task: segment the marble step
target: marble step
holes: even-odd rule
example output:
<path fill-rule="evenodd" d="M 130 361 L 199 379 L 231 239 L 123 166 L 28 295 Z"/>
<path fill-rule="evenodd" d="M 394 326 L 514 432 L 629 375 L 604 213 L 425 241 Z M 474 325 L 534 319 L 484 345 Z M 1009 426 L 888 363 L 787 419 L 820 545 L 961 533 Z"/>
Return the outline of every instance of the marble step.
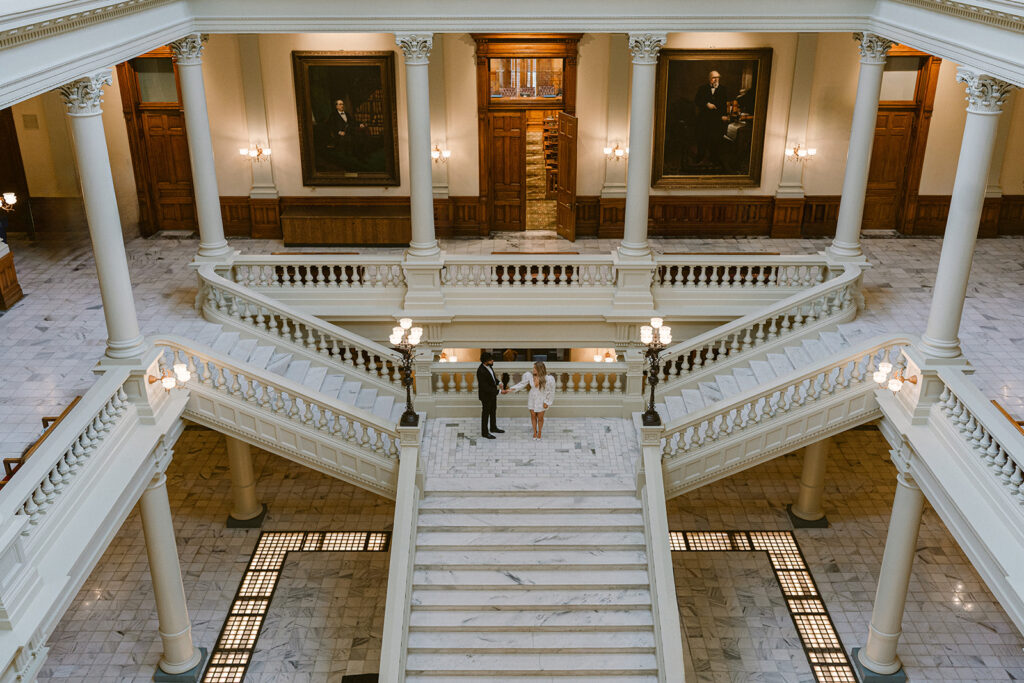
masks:
<path fill-rule="evenodd" d="M 562 530 L 591 528 L 643 530 L 643 517 L 639 510 L 629 513 L 583 512 L 559 513 L 546 510 L 542 512 L 520 513 L 503 510 L 473 513 L 430 511 L 421 509 L 418 521 L 418 529 L 423 530 L 428 528 L 435 530 L 456 528 L 465 531 L 482 527 L 497 529 L 517 529 L 542 527 Z"/>
<path fill-rule="evenodd" d="M 722 400 L 725 394 L 721 388 L 714 382 L 700 382 L 698 386 L 704 405 L 707 406 L 711 404 Z"/>
<path fill-rule="evenodd" d="M 266 368 L 275 352 L 274 348 L 270 346 L 258 346 L 250 355 L 246 362 L 260 368 Z"/>
<path fill-rule="evenodd" d="M 653 616 L 650 608 L 633 609 L 525 610 L 512 611 L 484 610 L 412 610 L 409 616 L 410 630 L 457 631 L 521 631 L 526 630 L 619 631 L 628 628 L 653 626 Z"/>
<path fill-rule="evenodd" d="M 732 374 L 736 380 L 741 391 L 744 392 L 756 388 L 759 383 L 755 375 L 753 370 L 747 367 L 741 367 L 735 369 Z"/>
<path fill-rule="evenodd" d="M 818 361 L 827 357 L 830 353 L 824 343 L 816 339 L 808 339 L 802 341 L 802 346 L 805 351 L 813 361 Z"/>
<path fill-rule="evenodd" d="M 376 415 L 386 420 L 390 420 L 393 409 L 395 405 L 395 398 L 390 395 L 385 395 L 383 396 L 377 396 L 372 408 L 372 412 Z"/>
<path fill-rule="evenodd" d="M 238 332 L 221 332 L 211 346 L 214 351 L 235 357 L 232 352 L 237 344 L 240 336 Z"/>
<path fill-rule="evenodd" d="M 449 609 L 472 610 L 506 610 L 510 611 L 531 610 L 618 609 L 639 609 L 651 606 L 650 592 L 644 588 L 633 588 L 613 590 L 586 590 L 531 588 L 523 590 L 512 590 L 440 588 L 422 589 L 414 585 L 410 604 L 414 610 L 444 610 Z"/>
<path fill-rule="evenodd" d="M 512 653 L 486 654 L 429 653 L 408 653 L 405 670 L 412 675 L 427 670 L 456 676 L 464 672 L 479 674 L 506 675 L 522 672 L 580 676 L 595 673 L 603 674 L 614 673 L 655 673 L 657 665 L 654 653 L 602 653 L 600 657 L 581 657 L 572 654 L 546 653 L 523 655 Z"/>
<path fill-rule="evenodd" d="M 736 378 L 732 375 L 726 375 L 716 375 L 714 379 L 717 386 L 724 396 L 727 397 L 737 394 L 741 391 L 740 386 Z"/>
<path fill-rule="evenodd" d="M 805 349 L 801 346 L 786 346 L 783 350 L 789 359 L 794 368 L 803 368 L 811 364 L 811 358 Z"/>
<path fill-rule="evenodd" d="M 309 361 L 300 359 L 290 363 L 284 374 L 286 378 L 291 380 L 300 384 L 304 384 L 304 380 L 310 369 L 311 364 Z"/>
<path fill-rule="evenodd" d="M 781 376 L 790 373 L 794 370 L 794 366 L 786 355 L 782 353 L 768 353 L 766 356 L 768 362 L 777 376 Z"/>
<path fill-rule="evenodd" d="M 750 368 L 753 372 L 758 385 L 766 384 L 776 377 L 776 375 L 771 366 L 767 361 L 753 360 L 749 362 Z"/>
<path fill-rule="evenodd" d="M 325 378 L 320 387 L 320 391 L 330 396 L 337 396 L 341 388 L 345 383 L 345 379 L 343 376 L 335 374 L 328 374 Z"/>
<path fill-rule="evenodd" d="M 265 367 L 269 371 L 277 374 L 284 375 L 290 366 L 292 359 L 292 354 L 286 353 L 277 354 L 275 353 Z"/>
<path fill-rule="evenodd" d="M 819 337 L 831 353 L 837 353 L 847 348 L 849 344 L 840 332 L 834 331 L 827 331 L 821 333 Z"/>
<path fill-rule="evenodd" d="M 554 548 L 537 549 L 527 553 L 521 551 L 503 549 L 498 547 L 485 549 L 429 549 L 421 547 L 416 550 L 415 563 L 417 568 L 443 569 L 448 568 L 466 569 L 471 568 L 493 569 L 498 568 L 508 569 L 548 567 L 590 569 L 596 566 L 605 569 L 628 569 L 647 568 L 646 550 L 613 550 L 594 548 L 583 550 Z"/>
<path fill-rule="evenodd" d="M 587 683 L 658 683 L 658 678 L 656 674 L 635 674 L 609 673 L 605 676 L 604 672 L 587 674 Z M 419 672 L 413 674 L 407 673 L 405 683 L 438 683 L 452 680 L 452 675 L 447 673 Z M 557 683 L 563 679 L 547 674 L 533 675 L 527 674 L 517 674 L 511 679 L 518 683 Z M 459 674 L 456 680 L 460 683 L 496 683 L 501 680 L 492 676 L 468 674 Z"/>
<path fill-rule="evenodd" d="M 337 397 L 344 402 L 355 405 L 362 386 L 357 380 L 346 380 L 339 391 Z"/>
<path fill-rule="evenodd" d="M 232 350 L 231 355 L 247 362 L 251 355 L 258 345 L 258 341 L 253 338 L 239 340 Z"/>
<path fill-rule="evenodd" d="M 356 406 L 365 410 L 372 412 L 377 399 L 378 391 L 376 388 L 369 387 L 361 388 L 355 401 Z"/>
<path fill-rule="evenodd" d="M 627 495 L 600 494 L 596 495 L 541 495 L 497 496 L 445 495 L 430 494 L 423 498 L 419 505 L 421 519 L 426 513 L 436 510 L 455 511 L 470 514 L 481 512 L 521 513 L 542 510 L 547 514 L 568 512 L 602 512 L 610 514 L 632 511 L 641 512 L 641 501 L 631 492 Z"/>
<path fill-rule="evenodd" d="M 554 588 L 566 587 L 571 588 L 601 587 L 616 588 L 641 586 L 645 588 L 649 586 L 649 577 L 647 569 L 607 569 L 599 567 L 590 568 L 585 571 L 571 571 L 544 568 L 516 569 L 503 568 L 485 569 L 454 569 L 450 568 L 432 569 L 415 567 L 413 577 L 413 585 L 419 588 L 458 586 L 469 588 L 528 589 L 533 587 Z"/>
<path fill-rule="evenodd" d="M 438 531 L 418 531 L 416 540 L 417 546 L 424 549 L 436 549 L 441 547 L 457 549 L 475 549 L 493 547 L 529 551 L 539 548 L 557 547 L 567 549 L 628 549 L 645 547 L 645 539 L 642 531 L 626 531 L 604 532 L 587 531 L 579 532 L 549 529 L 530 531 L 501 531 L 487 530 L 480 532 Z"/>
<path fill-rule="evenodd" d="M 667 417 L 669 421 L 674 420 L 686 415 L 687 411 L 685 403 L 681 395 L 666 395 L 664 398 Z"/>
<path fill-rule="evenodd" d="M 553 652 L 578 654 L 628 652 L 654 652 L 655 642 L 653 631 L 649 629 L 616 631 L 578 632 L 573 631 L 533 633 L 526 631 L 497 631 L 477 633 L 469 632 L 434 632 L 411 630 L 408 637 L 408 653 L 436 650 L 456 650 L 480 653 L 498 653 L 512 649 L 520 653 L 532 653 Z"/>
<path fill-rule="evenodd" d="M 507 477 L 501 480 L 501 489 L 495 489 L 496 484 L 494 478 L 452 477 L 438 476 L 428 477 L 425 495 L 473 495 L 482 496 L 553 495 L 570 495 L 575 496 L 606 495 L 611 492 L 635 496 L 635 482 L 632 476 L 621 476 L 574 478 L 570 481 L 557 478 L 523 478 Z"/>

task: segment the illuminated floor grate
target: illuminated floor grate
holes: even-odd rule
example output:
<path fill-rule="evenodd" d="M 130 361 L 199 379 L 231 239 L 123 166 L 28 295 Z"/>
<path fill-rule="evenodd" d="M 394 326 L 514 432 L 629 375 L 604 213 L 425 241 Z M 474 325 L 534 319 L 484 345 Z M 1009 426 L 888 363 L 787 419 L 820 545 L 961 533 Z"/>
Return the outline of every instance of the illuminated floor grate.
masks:
<path fill-rule="evenodd" d="M 385 552 L 389 549 L 390 532 L 262 532 L 222 628 L 203 678 L 204 683 L 241 683 L 247 670 L 283 566 L 290 552 L 357 551 Z"/>
<path fill-rule="evenodd" d="M 670 550 L 683 552 L 710 551 L 762 551 L 766 552 L 781 589 L 812 671 L 818 683 L 857 683 L 853 669 L 807 565 L 792 532 L 788 531 L 671 531 L 670 536 Z"/>

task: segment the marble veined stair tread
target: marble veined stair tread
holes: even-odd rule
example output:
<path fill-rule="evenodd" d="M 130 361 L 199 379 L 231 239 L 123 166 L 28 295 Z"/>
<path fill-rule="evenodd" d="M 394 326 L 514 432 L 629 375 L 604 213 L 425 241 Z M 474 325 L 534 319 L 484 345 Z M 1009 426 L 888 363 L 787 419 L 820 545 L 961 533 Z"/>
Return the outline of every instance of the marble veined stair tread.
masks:
<path fill-rule="evenodd" d="M 230 352 L 232 356 L 248 361 L 250 356 L 258 344 L 257 340 L 253 338 L 239 340 L 232 350 Z"/>
<path fill-rule="evenodd" d="M 756 388 L 758 385 L 758 381 L 753 371 L 750 368 L 744 367 L 734 369 L 733 374 L 739 386 L 741 391 L 747 391 Z"/>
<path fill-rule="evenodd" d="M 266 368 L 274 354 L 274 348 L 270 346 L 257 346 L 250 355 L 247 360 L 247 362 L 257 367 Z"/>
<path fill-rule="evenodd" d="M 428 476 L 426 488 L 430 495 L 442 495 L 460 493 L 466 493 L 498 497 L 548 493 L 575 495 L 604 494 L 612 491 L 636 496 L 636 485 L 632 476 L 615 475 L 606 477 L 578 477 L 568 480 L 557 478 L 524 478 L 506 477 L 501 480 L 499 489 L 495 478 Z"/>
<path fill-rule="evenodd" d="M 683 399 L 681 395 L 666 395 L 664 398 L 664 406 L 666 410 L 668 420 L 673 420 L 683 416 L 686 414 L 686 407 Z"/>
<path fill-rule="evenodd" d="M 756 377 L 758 384 L 763 384 L 768 382 L 773 379 L 776 375 L 767 361 L 754 360 L 750 362 L 750 367 Z"/>
<path fill-rule="evenodd" d="M 485 610 L 506 608 L 515 610 L 524 609 L 575 609 L 638 608 L 651 604 L 651 597 L 647 588 L 633 588 L 609 590 L 592 589 L 588 590 L 557 588 L 553 589 L 533 588 L 526 590 L 484 590 L 435 589 L 427 590 L 413 588 L 411 603 L 413 609 L 474 609 Z"/>
<path fill-rule="evenodd" d="M 356 406 L 365 410 L 372 412 L 373 407 L 377 397 L 377 388 L 365 387 L 360 390 L 355 401 Z"/>
<path fill-rule="evenodd" d="M 614 569 L 594 568 L 579 572 L 570 572 L 553 568 L 510 569 L 499 567 L 487 569 L 428 569 L 417 567 L 414 571 L 413 583 L 420 589 L 435 587 L 459 586 L 467 588 L 492 587 L 512 588 L 527 590 L 536 587 L 585 587 L 590 586 L 613 587 L 637 586 L 646 587 L 650 584 L 647 569 Z"/>
<path fill-rule="evenodd" d="M 740 386 L 736 378 L 732 375 L 721 374 L 723 375 L 715 375 L 715 382 L 725 398 L 741 392 Z"/>
<path fill-rule="evenodd" d="M 653 617 L 650 608 L 642 609 L 558 610 L 524 610 L 520 611 L 476 610 L 415 610 L 410 611 L 409 624 L 411 628 L 426 628 L 468 631 L 491 630 L 522 630 L 550 628 L 562 630 L 569 628 L 580 631 L 593 630 L 613 630 L 625 627 L 653 626 Z"/>
<path fill-rule="evenodd" d="M 809 339 L 801 341 L 803 348 L 814 362 L 823 359 L 830 355 L 828 349 L 822 341 L 814 339 Z"/>
<path fill-rule="evenodd" d="M 448 568 L 463 567 L 486 568 L 502 567 L 508 569 L 523 567 L 531 568 L 546 567 L 599 567 L 604 569 L 618 567 L 632 568 L 647 567 L 647 558 L 645 550 L 612 550 L 596 548 L 586 549 L 537 549 L 528 553 L 517 550 L 509 550 L 496 547 L 454 550 L 417 548 L 415 566 L 426 568 Z"/>
<path fill-rule="evenodd" d="M 293 357 L 291 353 L 284 353 L 282 354 L 275 354 L 265 367 L 270 371 L 284 376 L 290 365 Z"/>
<path fill-rule="evenodd" d="M 825 331 L 820 334 L 820 338 L 831 353 L 836 353 L 843 350 L 848 347 L 848 343 L 841 333 L 834 331 Z"/>
<path fill-rule="evenodd" d="M 802 346 L 786 346 L 784 351 L 794 368 L 801 368 L 811 364 L 811 358 Z"/>
<path fill-rule="evenodd" d="M 544 514 L 511 512 L 501 509 L 488 512 L 468 513 L 421 509 L 418 520 L 419 530 L 444 528 L 449 529 L 463 527 L 526 528 L 539 528 L 564 529 L 568 527 L 592 527 L 596 529 L 643 529 L 643 519 L 639 510 L 632 513 L 609 513 L 601 511 L 564 513 L 558 512 L 548 512 Z"/>
<path fill-rule="evenodd" d="M 212 345 L 213 350 L 219 353 L 233 355 L 231 353 L 238 341 L 240 335 L 236 332 L 222 332 L 216 339 Z"/>
<path fill-rule="evenodd" d="M 419 508 L 421 517 L 429 511 L 438 510 L 468 512 L 534 512 L 539 509 L 544 509 L 546 513 L 569 511 L 591 511 L 607 513 L 614 513 L 629 510 L 640 512 L 642 507 L 640 500 L 630 491 L 627 495 L 600 494 L 596 495 L 541 495 L 521 494 L 516 496 L 466 495 L 446 495 L 428 494 L 421 502 Z"/>
<path fill-rule="evenodd" d="M 645 541 L 642 531 L 563 531 L 554 529 L 532 531 L 498 531 L 490 530 L 478 532 L 443 531 L 420 531 L 417 535 L 417 546 L 424 549 L 439 546 L 457 548 L 476 548 L 499 547 L 530 549 L 538 547 L 588 548 L 643 548 Z"/>
<path fill-rule="evenodd" d="M 582 657 L 573 654 L 543 653 L 531 655 L 521 655 L 516 653 L 488 654 L 436 653 L 408 653 L 406 671 L 411 672 L 430 670 L 452 672 L 493 672 L 500 675 L 518 671 L 535 672 L 563 672 L 567 675 L 606 671 L 648 672 L 655 670 L 657 665 L 655 655 L 650 653 L 604 653 L 599 657 Z"/>
<path fill-rule="evenodd" d="M 327 374 L 327 368 L 323 366 L 315 366 L 310 367 L 302 381 L 303 385 L 319 392 Z"/>
<path fill-rule="evenodd" d="M 310 362 L 305 360 L 294 360 L 288 367 L 284 374 L 286 378 L 304 385 L 303 381 L 310 368 Z"/>
<path fill-rule="evenodd" d="M 355 404 L 360 391 L 362 387 L 358 381 L 352 380 L 346 380 L 339 391 L 337 395 L 340 400 L 348 403 Z"/>
<path fill-rule="evenodd" d="M 319 388 L 321 392 L 330 396 L 337 396 L 341 388 L 345 382 L 345 378 L 337 374 L 328 374 Z"/>
<path fill-rule="evenodd" d="M 685 389 L 680 392 L 685 406 L 686 414 L 694 413 L 700 410 L 704 407 L 704 402 L 699 390 L 691 389 Z"/>
<path fill-rule="evenodd" d="M 377 397 L 373 405 L 372 412 L 376 415 L 386 420 L 390 418 L 395 402 L 394 396 L 385 395 L 383 396 L 377 396 Z"/>
<path fill-rule="evenodd" d="M 704 405 L 707 406 L 724 398 L 724 393 L 720 387 L 714 382 L 699 382 L 699 389 Z"/>
<path fill-rule="evenodd" d="M 434 672 L 419 672 L 411 673 L 407 672 L 405 683 L 450 683 L 453 679 L 459 683 L 499 683 L 503 679 L 492 676 L 467 673 L 460 674 L 454 679 L 450 673 Z M 586 683 L 658 683 L 657 674 L 627 674 L 612 672 L 602 672 L 600 673 L 587 673 Z M 533 675 L 520 673 L 509 679 L 517 683 L 563 683 L 565 677 L 546 674 Z"/>
<path fill-rule="evenodd" d="M 410 652 L 436 649 L 485 650 L 502 651 L 510 648 L 536 652 L 555 651 L 582 654 L 597 650 L 614 651 L 641 651 L 652 652 L 655 647 L 654 633 L 649 629 L 639 628 L 634 630 L 581 632 L 577 631 L 549 632 L 510 631 L 460 632 L 441 632 L 433 633 L 414 630 L 409 633 L 408 648 Z"/>
<path fill-rule="evenodd" d="M 782 353 L 769 353 L 765 356 L 768 362 L 777 376 L 785 375 L 793 371 L 794 367 L 787 356 Z"/>

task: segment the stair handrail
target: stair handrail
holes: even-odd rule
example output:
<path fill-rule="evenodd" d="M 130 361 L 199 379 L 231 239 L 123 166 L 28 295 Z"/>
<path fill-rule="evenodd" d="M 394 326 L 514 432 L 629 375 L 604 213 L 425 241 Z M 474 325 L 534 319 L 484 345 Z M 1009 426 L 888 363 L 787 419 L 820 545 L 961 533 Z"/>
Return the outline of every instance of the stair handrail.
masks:
<path fill-rule="evenodd" d="M 172 352 L 171 362 L 161 356 L 161 365 L 168 367 L 182 361 L 192 375 L 186 386 L 211 388 L 256 405 L 291 420 L 300 422 L 310 428 L 347 442 L 351 445 L 378 457 L 393 459 L 397 457 L 399 446 L 399 435 L 396 424 L 385 420 L 370 412 L 249 363 L 226 356 L 206 345 L 180 336 L 164 334 L 148 339 L 151 345 Z"/>
<path fill-rule="evenodd" d="M 128 410 L 130 402 L 124 387 L 131 373 L 127 367 L 107 369 L 38 447 L 34 453 L 18 470 L 18 475 L 0 490 L 0 518 L 8 522 L 18 515 L 26 515 L 30 525 L 21 533 L 28 535 L 44 519 L 49 508 L 60 500 L 61 494 L 71 486 L 75 477 L 88 463 L 90 458 Z"/>
<path fill-rule="evenodd" d="M 881 361 L 888 360 L 898 371 L 905 367 L 906 360 L 901 352 L 904 347 L 917 343 L 916 337 L 904 334 L 888 334 L 874 337 L 850 349 L 845 349 L 815 363 L 808 368 L 800 368 L 776 378 L 765 384 L 716 402 L 696 412 L 682 416 L 666 425 L 662 445 L 664 459 L 668 462 L 715 442 L 738 431 L 842 390 L 874 383 L 872 373 Z"/>
<path fill-rule="evenodd" d="M 664 253 L 655 255 L 655 267 L 652 284 L 656 287 L 669 288 L 684 287 L 691 288 L 718 287 L 755 289 L 811 286 L 832 279 L 843 272 L 843 264 L 830 261 L 827 257 L 821 254 L 795 254 L 787 255 L 750 252 L 708 253 L 693 252 L 689 253 Z"/>
<path fill-rule="evenodd" d="M 401 380 L 397 369 L 402 357 L 391 349 L 343 328 L 297 310 L 244 286 L 231 281 L 218 274 L 213 264 L 204 264 L 197 269 L 201 284 L 199 296 L 203 306 L 214 306 L 220 314 L 229 316 L 287 342 L 299 345 L 308 352 L 326 357 L 337 363 L 355 368 L 374 378 L 384 379 L 385 383 L 399 388 Z M 391 361 L 391 368 L 387 368 L 387 361 Z"/>
<path fill-rule="evenodd" d="M 858 265 L 846 264 L 841 275 L 794 294 L 666 349 L 661 355 L 663 381 L 658 390 L 659 395 L 670 391 L 676 379 L 701 371 L 743 351 L 756 348 L 767 342 L 784 337 L 806 326 L 810 317 L 812 322 L 845 314 L 857 306 L 862 269 Z"/>
<path fill-rule="evenodd" d="M 543 254 L 524 252 L 511 254 L 456 254 L 444 256 L 440 277 L 443 287 L 471 287 L 475 286 L 507 288 L 512 289 L 524 287 L 614 287 L 616 280 L 616 266 L 612 253 L 594 254 Z"/>
<path fill-rule="evenodd" d="M 944 385 L 938 400 L 938 409 L 944 417 L 958 432 L 966 445 L 987 467 L 996 479 L 1020 505 L 1024 505 L 1024 435 L 1017 424 L 996 405 L 992 403 L 967 375 L 957 368 L 938 368 L 938 376 Z"/>
<path fill-rule="evenodd" d="M 625 361 L 605 362 L 587 362 L 554 361 L 546 363 L 548 373 L 555 377 L 555 394 L 574 395 L 622 394 L 627 393 L 627 374 L 631 366 Z M 430 392 L 436 396 L 451 396 L 476 393 L 475 374 L 480 362 L 435 362 L 428 366 L 432 382 Z M 494 362 L 493 370 L 499 379 L 504 372 L 508 372 L 513 382 L 532 369 L 533 363 L 529 361 Z M 437 384 L 444 381 L 441 375 L 449 375 L 449 382 L 441 386 Z M 586 375 L 591 377 L 590 382 L 585 383 Z M 578 383 L 575 379 L 576 375 L 581 379 Z"/>
<path fill-rule="evenodd" d="M 402 287 L 406 284 L 402 254 L 301 254 L 275 255 L 253 254 L 235 256 L 227 272 L 230 281 L 250 287 L 280 288 L 284 287 L 319 288 L 339 285 L 343 282 L 345 287 L 367 287 L 371 288 Z M 293 272 L 277 271 L 292 268 Z"/>

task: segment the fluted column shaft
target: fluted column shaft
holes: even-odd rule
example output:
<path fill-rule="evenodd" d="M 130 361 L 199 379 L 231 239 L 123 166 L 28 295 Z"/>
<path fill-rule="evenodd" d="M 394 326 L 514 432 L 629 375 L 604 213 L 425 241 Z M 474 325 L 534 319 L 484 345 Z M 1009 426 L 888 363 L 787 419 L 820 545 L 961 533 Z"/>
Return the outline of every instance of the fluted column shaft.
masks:
<path fill-rule="evenodd" d="M 961 147 L 928 320 L 920 348 L 925 354 L 934 357 L 955 358 L 961 354 L 958 335 L 985 195 L 1002 106 L 1014 86 L 966 68 L 959 68 L 956 79 L 967 85 L 967 113 Z"/>
<path fill-rule="evenodd" d="M 839 212 L 835 237 L 827 253 L 834 258 L 851 260 L 862 258 L 860 237 L 871 156 L 875 132 L 879 99 L 887 53 L 894 43 L 872 33 L 857 33 L 854 37 L 860 41 L 860 69 Z"/>
<path fill-rule="evenodd" d="M 187 608 L 166 485 L 166 475 L 158 471 L 142 495 L 139 503 L 148 558 L 158 616 L 159 629 L 164 651 L 159 664 L 160 669 L 166 673 L 175 674 L 187 671 L 197 666 L 201 659 L 201 652 L 193 646 L 190 621 Z"/>
<path fill-rule="evenodd" d="M 411 222 L 411 236 L 409 252 L 411 256 L 434 256 L 440 251 L 435 234 L 433 207 L 432 166 L 430 139 L 429 57 L 432 46 L 432 34 L 395 33 L 396 41 L 401 48 L 405 58 L 410 188 Z"/>
<path fill-rule="evenodd" d="M 193 185 L 200 237 L 198 255 L 204 257 L 218 257 L 230 252 L 224 233 L 205 92 L 201 54 L 207 35 L 194 33 L 170 44 L 177 64 L 192 172 Z"/>
<path fill-rule="evenodd" d="M 128 358 L 140 355 L 145 350 L 138 324 L 119 213 L 101 115 L 102 87 L 113 83 L 110 69 L 104 69 L 96 73 L 69 83 L 59 89 L 69 116 L 84 205 L 92 243 L 108 336 L 105 355 L 112 358 Z"/>
<path fill-rule="evenodd" d="M 632 54 L 632 77 L 630 105 L 629 142 L 629 154 L 627 174 L 624 233 L 618 254 L 627 257 L 647 257 L 651 254 L 648 242 L 648 219 L 652 161 L 655 87 L 658 54 L 666 39 L 666 33 L 644 33 L 640 34 L 629 34 L 629 47 Z"/>

